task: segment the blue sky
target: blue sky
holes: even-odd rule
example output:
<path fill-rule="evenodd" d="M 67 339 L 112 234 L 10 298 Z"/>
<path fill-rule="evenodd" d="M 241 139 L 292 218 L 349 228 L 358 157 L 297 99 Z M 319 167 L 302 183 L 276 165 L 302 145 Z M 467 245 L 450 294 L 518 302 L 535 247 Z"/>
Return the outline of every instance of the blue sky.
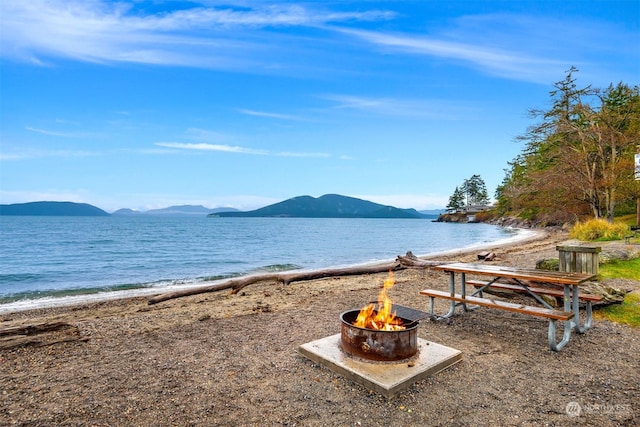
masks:
<path fill-rule="evenodd" d="M 253 209 L 300 195 L 342 194 L 404 208 L 429 209 L 445 207 L 456 186 L 476 173 L 484 179 L 491 196 L 504 177 L 504 170 L 523 147 L 514 139 L 535 122 L 526 113 L 532 108 L 549 108 L 549 93 L 572 65 L 578 68 L 578 84 L 604 88 L 612 83 L 640 84 L 640 1 L 626 1 L 280 1 L 4 0 L 0 1 L 0 204 L 45 200 L 87 202 L 110 212 L 123 207 L 144 210 L 183 204 Z"/>

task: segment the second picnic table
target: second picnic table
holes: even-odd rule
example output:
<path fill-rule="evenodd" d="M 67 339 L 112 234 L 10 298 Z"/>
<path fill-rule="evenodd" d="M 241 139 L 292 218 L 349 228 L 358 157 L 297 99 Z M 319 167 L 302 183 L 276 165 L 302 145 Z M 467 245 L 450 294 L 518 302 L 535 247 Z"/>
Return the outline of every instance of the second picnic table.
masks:
<path fill-rule="evenodd" d="M 583 333 L 591 327 L 592 317 L 591 302 L 599 299 L 599 297 L 580 294 L 579 286 L 594 278 L 596 274 L 550 271 L 471 263 L 451 263 L 439 265 L 432 268 L 449 273 L 450 292 L 426 289 L 419 293 L 430 298 L 430 313 L 434 315 L 434 298 L 443 298 L 451 301 L 449 312 L 439 318 L 452 317 L 457 306 L 462 306 L 465 312 L 471 310 L 471 306 L 483 306 L 547 318 L 549 322 L 548 336 L 550 350 L 559 351 L 569 342 L 573 328 L 579 333 Z M 533 297 L 542 306 L 531 306 L 483 297 L 483 291 L 492 287 L 525 293 Z M 556 309 L 543 299 L 541 295 L 561 296 L 563 300 L 563 310 Z M 579 300 L 586 302 L 586 315 L 584 324 L 580 326 Z M 558 343 L 556 338 L 556 321 L 564 321 L 563 337 Z M 467 280 L 467 275 L 489 276 L 489 281 L 484 282 L 473 280 Z M 456 274 L 460 275 L 460 293 L 456 293 Z M 478 287 L 472 294 L 467 294 L 467 286 Z"/>

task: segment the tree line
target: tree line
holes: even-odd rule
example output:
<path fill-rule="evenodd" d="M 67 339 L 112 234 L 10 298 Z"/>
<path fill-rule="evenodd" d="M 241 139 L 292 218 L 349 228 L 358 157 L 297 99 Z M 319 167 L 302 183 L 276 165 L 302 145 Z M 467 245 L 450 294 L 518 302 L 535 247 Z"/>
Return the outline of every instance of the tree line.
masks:
<path fill-rule="evenodd" d="M 497 211 L 499 215 L 515 215 L 524 218 L 542 220 L 552 223 L 560 223 L 587 216 L 613 221 L 615 215 L 633 212 L 640 194 L 640 182 L 634 179 L 634 154 L 640 152 L 640 96 L 638 86 L 630 86 L 621 82 L 603 89 L 577 86 L 575 74 L 578 70 L 571 66 L 564 79 L 554 84 L 554 88 L 550 93 L 551 105 L 549 109 L 533 109 L 528 112 L 537 122 L 528 128 L 524 134 L 517 137 L 518 141 L 524 143 L 523 151 L 505 168 L 505 177 L 495 193 Z M 451 195 L 447 209 L 455 210 L 474 197 L 471 181 L 478 183 L 482 179 L 475 175 Z"/>
<path fill-rule="evenodd" d="M 456 212 L 473 207 L 483 207 L 489 204 L 490 201 L 484 180 L 478 174 L 474 174 L 468 179 L 464 180 L 462 185 L 455 188 L 454 192 L 450 197 L 446 210 L 450 212 Z"/>

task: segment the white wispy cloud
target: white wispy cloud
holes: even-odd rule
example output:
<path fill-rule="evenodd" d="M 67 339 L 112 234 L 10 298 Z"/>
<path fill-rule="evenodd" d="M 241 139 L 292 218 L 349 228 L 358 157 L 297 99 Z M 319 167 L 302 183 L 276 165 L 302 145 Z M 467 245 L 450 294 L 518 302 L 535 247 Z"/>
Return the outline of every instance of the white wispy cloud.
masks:
<path fill-rule="evenodd" d="M 93 62 L 126 62 L 220 68 L 252 67 L 260 60 L 254 59 L 259 52 L 266 50 L 272 54 L 281 48 L 281 41 L 296 38 L 291 33 L 277 29 L 295 27 L 316 27 L 332 23 L 385 20 L 395 16 L 392 12 L 371 10 L 360 12 L 336 12 L 324 9 L 321 5 L 253 2 L 241 2 L 235 8 L 232 1 L 212 7 L 196 7 L 180 10 L 167 10 L 152 14 L 136 9 L 136 2 L 112 2 L 101 0 L 6 0 L 1 3 L 0 24 L 3 28 L 2 37 L 3 46 L 2 55 L 38 64 L 45 64 L 50 58 L 61 57 Z"/>
<path fill-rule="evenodd" d="M 43 158 L 62 158 L 85 157 L 101 156 L 103 153 L 83 150 L 51 150 L 29 149 L 27 150 L 16 150 L 9 152 L 6 151 L 0 152 L 0 160 L 7 161 L 25 160 Z"/>
<path fill-rule="evenodd" d="M 92 138 L 98 136 L 98 134 L 87 132 L 72 132 L 56 131 L 37 128 L 26 126 L 25 130 L 45 135 L 52 136 L 67 138 Z"/>
<path fill-rule="evenodd" d="M 364 113 L 371 115 L 403 117 L 409 119 L 425 119 L 454 120 L 462 117 L 471 118 L 477 110 L 473 106 L 469 106 L 459 101 L 455 102 L 447 100 L 436 100 L 389 98 L 379 98 L 341 94 L 325 94 L 318 97 L 333 102 L 331 109 L 349 110 Z"/>
<path fill-rule="evenodd" d="M 302 118 L 292 115 L 277 113 L 266 112 L 247 109 L 238 109 L 237 111 L 243 114 L 248 115 L 260 117 L 270 118 L 295 121 L 303 120 Z"/>
<path fill-rule="evenodd" d="M 376 2 L 364 2 L 352 11 L 332 10 L 334 4 L 321 2 L 207 1 L 179 10 L 166 9 L 150 13 L 133 0 L 114 2 L 103 0 L 5 0 L 0 3 L 0 23 L 3 48 L 0 55 L 45 66 L 59 58 L 100 63 L 124 62 L 263 72 L 291 73 L 295 70 L 317 71 L 331 64 L 349 68 L 348 61 L 342 63 L 335 58 L 352 51 L 339 52 L 338 45 L 396 55 L 417 55 L 449 61 L 500 78 L 547 83 L 565 72 L 570 65 L 584 66 L 606 75 L 620 58 L 638 57 L 636 33 L 603 21 L 568 17 L 564 20 L 552 19 L 545 15 L 497 14 L 465 15 L 419 31 L 391 32 L 377 23 L 403 19 L 402 15 L 390 10 L 366 9 Z"/>
<path fill-rule="evenodd" d="M 546 77 L 540 78 L 540 71 L 550 69 L 563 71 L 567 63 L 567 58 L 559 59 L 530 53 L 526 54 L 519 51 L 480 45 L 473 43 L 464 43 L 410 34 L 391 34 L 371 31 L 351 30 L 343 30 L 372 44 L 409 54 L 429 56 L 457 61 L 479 68 L 490 74 L 521 80 L 547 82 Z"/>
<path fill-rule="evenodd" d="M 285 157 L 312 158 L 324 158 L 331 157 L 331 155 L 327 153 L 313 152 L 293 152 L 289 151 L 277 152 L 271 152 L 267 150 L 262 150 L 238 146 L 220 144 L 202 143 L 161 142 L 157 142 L 155 145 L 161 147 L 183 150 L 208 151 L 212 151 L 243 154 Z M 151 151 L 149 152 L 158 153 Z"/>
<path fill-rule="evenodd" d="M 581 20 L 573 17 L 562 21 L 545 16 L 506 14 L 487 14 L 483 15 L 466 15 L 455 19 L 430 33 L 427 28 L 423 33 L 400 33 L 333 27 L 336 31 L 351 35 L 388 52 L 399 54 L 419 55 L 448 60 L 477 69 L 488 74 L 510 79 L 546 83 L 566 71 L 570 65 L 580 66 L 586 62 L 586 57 L 598 50 L 600 58 L 607 58 L 611 55 L 620 57 L 630 54 L 638 56 L 638 52 L 625 52 L 620 46 L 633 46 L 637 41 L 637 34 L 627 32 L 606 22 Z M 588 64 L 592 67 L 606 67 L 606 60 L 603 64 Z"/>
<path fill-rule="evenodd" d="M 202 143 L 191 143 L 169 142 L 159 142 L 154 144 L 163 148 L 164 147 L 185 150 L 208 151 L 214 151 L 245 154 L 264 155 L 270 154 L 266 151 L 253 149 L 244 147 L 218 144 Z"/>
<path fill-rule="evenodd" d="M 23 154 L 17 153 L 10 153 L 0 152 L 0 161 L 4 161 L 21 160 L 25 158 L 26 158 Z"/>
<path fill-rule="evenodd" d="M 331 154 L 321 152 L 271 151 L 264 149 L 256 149 L 241 145 L 229 143 L 229 142 L 241 140 L 241 137 L 211 130 L 198 128 L 188 128 L 181 137 L 194 142 L 157 142 L 153 145 L 167 149 L 171 149 L 203 151 L 212 151 L 243 154 L 284 157 L 313 158 L 322 158 L 331 157 Z M 151 150 L 147 150 L 148 153 L 163 154 L 167 151 L 160 152 Z"/>

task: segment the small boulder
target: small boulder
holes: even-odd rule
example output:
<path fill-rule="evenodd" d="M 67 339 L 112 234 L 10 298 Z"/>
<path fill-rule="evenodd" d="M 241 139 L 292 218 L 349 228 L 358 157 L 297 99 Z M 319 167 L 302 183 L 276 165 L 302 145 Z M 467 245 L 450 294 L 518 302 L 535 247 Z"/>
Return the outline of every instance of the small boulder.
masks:
<path fill-rule="evenodd" d="M 604 246 L 599 256 L 600 263 L 604 263 L 609 262 L 613 260 L 627 260 L 636 258 L 640 257 L 640 247 L 636 245 L 611 244 Z"/>
<path fill-rule="evenodd" d="M 580 286 L 580 290 L 587 293 L 602 296 L 602 301 L 594 304 L 595 305 L 608 305 L 614 303 L 619 303 L 623 301 L 625 296 L 630 290 L 627 290 L 611 286 L 609 284 L 597 282 L 587 282 Z"/>

